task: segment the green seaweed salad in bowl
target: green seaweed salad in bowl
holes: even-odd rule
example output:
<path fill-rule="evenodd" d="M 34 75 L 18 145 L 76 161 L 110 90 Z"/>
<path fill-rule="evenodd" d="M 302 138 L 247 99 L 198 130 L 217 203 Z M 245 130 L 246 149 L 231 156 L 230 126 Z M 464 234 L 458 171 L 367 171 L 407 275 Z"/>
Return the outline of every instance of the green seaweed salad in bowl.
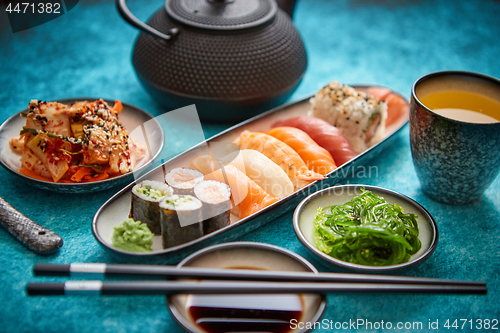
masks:
<path fill-rule="evenodd" d="M 356 185 L 345 185 L 333 187 L 311 194 L 298 205 L 294 214 L 294 228 L 297 236 L 303 245 L 329 265 L 359 270 L 377 271 L 397 269 L 410 266 L 423 261 L 432 254 L 437 244 L 438 238 L 437 226 L 433 218 L 420 204 L 401 194 L 380 187 Z"/>
<path fill-rule="evenodd" d="M 418 238 L 419 232 L 416 215 L 411 213 L 404 214 L 402 207 L 396 204 L 388 203 L 384 198 L 373 193 L 362 189 L 363 193 L 344 204 L 318 208 L 314 218 L 314 230 L 315 244 L 318 249 L 334 257 L 347 262 L 358 264 L 376 266 L 393 265 L 408 262 L 411 256 L 419 251 L 422 245 Z"/>

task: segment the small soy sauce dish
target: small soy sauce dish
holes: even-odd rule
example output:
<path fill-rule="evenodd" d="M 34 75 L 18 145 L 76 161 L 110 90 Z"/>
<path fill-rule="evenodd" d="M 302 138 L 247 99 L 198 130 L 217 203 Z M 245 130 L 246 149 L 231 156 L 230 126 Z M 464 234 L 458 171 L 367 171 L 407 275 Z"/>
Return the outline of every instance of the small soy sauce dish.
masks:
<path fill-rule="evenodd" d="M 241 295 L 237 294 L 223 295 L 193 295 L 180 294 L 167 296 L 167 306 L 172 316 L 182 328 L 190 332 L 210 333 L 223 332 L 265 332 L 298 333 L 307 332 L 307 329 L 300 329 L 298 323 L 303 322 L 315 322 L 319 320 L 326 307 L 326 296 L 317 294 L 261 294 Z M 211 246 L 194 253 L 179 263 L 177 267 L 187 267 L 229 269 L 247 269 L 281 271 L 311 272 L 318 273 L 315 267 L 300 256 L 288 250 L 269 244 L 253 242 L 231 242 Z"/>

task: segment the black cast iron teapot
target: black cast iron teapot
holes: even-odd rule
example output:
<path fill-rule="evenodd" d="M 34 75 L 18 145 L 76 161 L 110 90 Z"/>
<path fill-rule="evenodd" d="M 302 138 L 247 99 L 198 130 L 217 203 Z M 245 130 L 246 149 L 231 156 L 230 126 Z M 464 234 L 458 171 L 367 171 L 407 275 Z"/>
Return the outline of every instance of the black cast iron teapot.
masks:
<path fill-rule="evenodd" d="M 135 18 L 126 6 L 125 0 L 117 0 L 116 4 L 120 13 L 126 21 L 143 32 L 139 35 L 133 51 L 132 62 L 140 81 L 148 92 L 170 110 L 195 103 L 201 119 L 205 121 L 234 122 L 242 120 L 281 104 L 287 99 L 300 83 L 307 66 L 307 57 L 302 41 L 291 20 L 294 1 L 280 1 L 279 5 L 275 0 L 166 0 L 164 6 L 154 14 L 146 25 Z"/>

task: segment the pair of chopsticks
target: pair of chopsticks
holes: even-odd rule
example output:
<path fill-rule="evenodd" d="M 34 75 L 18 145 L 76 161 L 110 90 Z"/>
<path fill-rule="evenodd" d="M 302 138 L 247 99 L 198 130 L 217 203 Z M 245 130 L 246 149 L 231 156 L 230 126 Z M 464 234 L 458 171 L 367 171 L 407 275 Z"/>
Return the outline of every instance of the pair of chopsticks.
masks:
<path fill-rule="evenodd" d="M 74 263 L 70 264 L 34 264 L 34 276 L 61 276 L 75 278 L 90 278 L 95 280 L 75 280 L 53 283 L 29 283 L 27 287 L 27 295 L 154 295 L 177 294 L 245 294 L 314 293 L 419 293 L 456 294 L 487 294 L 487 285 L 483 282 L 450 280 L 431 278 L 379 275 L 373 275 L 338 273 L 320 273 L 248 270 L 244 269 L 219 269 L 169 266 L 89 263 Z M 136 278 L 141 280 L 135 281 L 101 281 L 106 278 Z M 169 280 L 150 280 L 173 278 L 195 279 L 203 281 Z"/>

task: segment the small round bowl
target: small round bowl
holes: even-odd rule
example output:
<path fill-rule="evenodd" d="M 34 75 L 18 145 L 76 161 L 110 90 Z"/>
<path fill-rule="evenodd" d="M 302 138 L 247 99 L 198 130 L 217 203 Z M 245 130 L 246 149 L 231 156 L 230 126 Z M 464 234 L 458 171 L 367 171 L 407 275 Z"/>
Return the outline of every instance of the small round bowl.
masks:
<path fill-rule="evenodd" d="M 230 242 L 208 247 L 192 254 L 179 263 L 177 267 L 222 268 L 238 268 L 281 271 L 318 272 L 314 266 L 300 256 L 288 250 L 269 244 L 253 242 Z M 261 302 L 275 301 L 281 296 L 285 302 L 296 296 L 300 297 L 303 309 L 302 314 L 295 325 L 290 323 L 291 333 L 307 332 L 308 330 L 298 328 L 306 326 L 299 323 L 318 321 L 322 315 L 326 306 L 326 296 L 315 294 L 285 294 L 283 295 L 257 295 L 257 297 L 262 298 Z M 190 332 L 206 332 L 197 325 L 188 309 L 188 305 L 192 300 L 188 299 L 194 295 L 168 295 L 167 300 L 168 308 L 173 318 L 185 329 Z M 203 295 L 205 304 L 208 296 L 210 301 L 217 299 L 221 307 L 220 302 L 227 302 L 233 298 L 235 307 L 243 306 L 255 299 L 255 295 L 230 295 L 226 296 L 218 295 Z"/>
<path fill-rule="evenodd" d="M 361 185 L 343 185 L 332 187 L 313 193 L 300 202 L 294 212 L 293 221 L 294 230 L 299 241 L 311 252 L 319 258 L 320 262 L 332 268 L 338 268 L 340 267 L 358 271 L 371 272 L 389 271 L 407 268 L 420 263 L 427 259 L 434 251 L 438 242 L 438 229 L 435 221 L 428 211 L 415 201 L 406 196 L 396 192 L 378 187 Z M 419 229 L 419 239 L 422 244 L 422 248 L 416 254 L 412 255 L 408 262 L 395 265 L 379 266 L 370 266 L 351 263 L 340 260 L 329 255 L 316 248 L 314 238 L 314 228 L 313 223 L 316 210 L 320 207 L 342 204 L 346 203 L 356 196 L 362 193 L 361 189 L 368 190 L 384 198 L 390 203 L 397 204 L 402 207 L 405 213 L 412 213 L 416 215 Z"/>
<path fill-rule="evenodd" d="M 164 132 L 158 120 L 149 113 L 135 106 L 122 102 L 123 108 L 119 116 L 119 121 L 127 130 L 132 140 L 140 143 L 147 147 L 147 154 L 143 159 L 139 160 L 134 170 L 125 174 L 99 181 L 82 183 L 56 183 L 32 178 L 22 174 L 17 171 L 21 166 L 20 159 L 21 155 L 16 153 L 11 150 L 9 142 L 11 138 L 18 137 L 20 131 L 26 123 L 25 118 L 20 117 L 20 113 L 16 113 L 4 122 L 0 127 L 0 164 L 6 169 L 26 183 L 39 189 L 65 193 L 85 193 L 105 190 L 131 182 L 134 178 L 137 175 L 152 163 L 159 155 L 163 147 L 164 141 Z M 95 97 L 78 97 L 80 98 L 60 99 L 54 99 L 63 104 L 71 104 L 77 101 L 82 101 L 86 100 L 91 101 L 100 99 Z M 104 99 L 110 105 L 114 105 L 114 100 Z M 20 112 L 28 112 L 26 109 Z"/>

